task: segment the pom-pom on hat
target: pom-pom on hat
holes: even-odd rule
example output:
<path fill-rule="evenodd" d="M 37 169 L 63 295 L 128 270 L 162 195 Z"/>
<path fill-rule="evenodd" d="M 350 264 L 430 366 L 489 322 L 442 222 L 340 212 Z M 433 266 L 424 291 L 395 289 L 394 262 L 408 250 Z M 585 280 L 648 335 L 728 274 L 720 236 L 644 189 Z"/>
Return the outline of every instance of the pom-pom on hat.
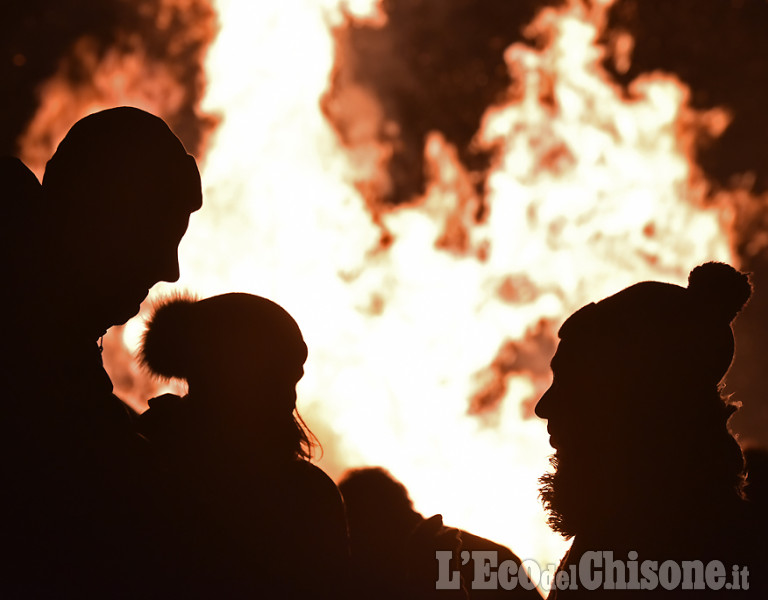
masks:
<path fill-rule="evenodd" d="M 688 291 L 705 310 L 711 313 L 712 317 L 721 322 L 731 323 L 746 304 L 752 294 L 752 288 L 747 275 L 724 263 L 710 262 L 697 267 L 689 274 L 688 283 Z"/>
<path fill-rule="evenodd" d="M 728 371 L 734 355 L 734 341 L 731 323 L 749 299 L 752 289 L 747 275 L 724 263 L 710 262 L 697 267 L 690 273 L 688 287 L 652 281 L 638 283 L 596 303 L 589 304 L 572 315 L 562 326 L 559 333 L 561 340 L 572 346 L 578 345 L 580 351 L 602 365 L 607 373 L 616 378 L 622 378 L 630 385 L 651 385 L 659 381 L 680 381 L 718 385 Z"/>
<path fill-rule="evenodd" d="M 192 332 L 194 327 L 196 298 L 190 295 L 178 294 L 164 300 L 154 307 L 152 316 L 148 323 L 142 341 L 139 357 L 142 364 L 155 375 L 168 379 L 175 378 L 185 378 L 189 362 L 193 358 L 189 355 Z"/>

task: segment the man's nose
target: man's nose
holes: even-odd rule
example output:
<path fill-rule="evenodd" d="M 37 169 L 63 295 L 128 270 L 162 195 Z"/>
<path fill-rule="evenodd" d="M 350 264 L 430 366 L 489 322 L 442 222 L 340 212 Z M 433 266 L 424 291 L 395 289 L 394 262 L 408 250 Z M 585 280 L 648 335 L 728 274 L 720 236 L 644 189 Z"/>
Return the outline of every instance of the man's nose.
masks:
<path fill-rule="evenodd" d="M 534 410 L 536 416 L 542 419 L 550 419 L 550 414 L 551 406 L 553 402 L 553 394 L 552 386 L 550 386 L 537 403 Z"/>
<path fill-rule="evenodd" d="M 177 281 L 180 275 L 180 271 L 177 252 L 175 251 L 170 255 L 160 264 L 160 268 L 158 272 L 158 281 L 173 282 Z"/>

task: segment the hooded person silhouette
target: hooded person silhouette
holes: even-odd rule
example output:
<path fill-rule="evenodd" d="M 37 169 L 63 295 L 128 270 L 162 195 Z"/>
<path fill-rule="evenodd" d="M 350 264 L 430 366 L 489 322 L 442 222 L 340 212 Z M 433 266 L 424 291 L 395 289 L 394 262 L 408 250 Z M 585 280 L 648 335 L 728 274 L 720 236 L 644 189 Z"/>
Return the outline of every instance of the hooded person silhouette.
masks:
<path fill-rule="evenodd" d="M 4 515 L 1 539 L 3 554 L 0 594 L 4 597 L 98 598 L 145 597 L 155 594 L 163 576 L 157 556 L 167 554 L 163 544 L 161 505 L 146 441 L 135 433 L 131 412 L 112 392 L 112 385 L 102 365 L 98 340 L 110 326 L 122 323 L 135 314 L 153 283 L 178 279 L 177 246 L 187 227 L 190 213 L 201 207 L 201 186 L 195 160 L 161 119 L 136 108 L 122 107 L 91 114 L 73 125 L 47 164 L 42 185 L 19 163 L 4 162 L 3 192 L 18 218 L 14 237 L 5 238 L 15 289 L 3 299 L 14 319 L 5 322 L 3 341 L 6 349 L 0 384 L 3 396 L 2 478 Z"/>
<path fill-rule="evenodd" d="M 141 360 L 154 375 L 186 380 L 190 392 L 183 399 L 169 394 L 149 401 L 150 408 L 140 417 L 141 429 L 166 460 L 169 481 L 173 481 L 179 496 L 178 510 L 195 536 L 188 543 L 192 593 L 202 597 L 255 597 L 257 593 L 272 598 L 339 598 L 345 594 L 348 546 L 343 505 L 336 484 L 311 462 L 311 436 L 296 410 L 296 385 L 302 377 L 308 350 L 297 323 L 283 308 L 271 301 L 251 294 L 231 293 L 196 301 L 177 297 L 157 307 L 148 325 L 141 350 Z"/>
<path fill-rule="evenodd" d="M 731 591 L 744 598 L 757 591 L 760 554 L 751 533 L 751 515 L 741 495 L 745 466 L 740 448 L 726 424 L 736 408 L 720 392 L 735 351 L 731 323 L 752 293 L 747 276 L 722 263 L 708 263 L 692 270 L 687 288 L 653 281 L 639 283 L 574 313 L 559 330 L 560 342 L 552 362 L 553 383 L 536 406 L 535 413 L 547 421 L 555 471 L 542 477 L 542 496 L 553 530 L 575 539 L 560 571 L 582 580 L 554 587 L 550 597 L 574 598 L 603 592 L 617 598 L 634 592 L 618 590 L 620 578 L 630 584 L 641 579 L 640 597 L 653 597 L 652 588 L 665 597 L 712 597 Z M 697 580 L 709 590 L 685 591 L 681 561 L 702 561 L 705 570 L 712 560 L 721 563 L 724 576 Z M 624 562 L 616 572 L 608 564 L 609 558 Z M 638 576 L 638 567 L 645 563 L 650 572 Z M 753 580 L 742 580 L 746 568 Z M 750 591 L 735 588 L 750 585 Z M 588 578 L 590 569 L 598 574 Z"/>
<path fill-rule="evenodd" d="M 370 600 L 397 598 L 405 600 L 434 598 L 438 599 L 465 598 L 472 600 L 500 598 L 524 600 L 541 600 L 541 596 L 527 578 L 510 589 L 489 585 L 482 589 L 485 574 L 465 552 L 474 553 L 483 552 L 490 566 L 492 555 L 497 565 L 510 561 L 520 568 L 521 561 L 509 548 L 467 532 L 443 526 L 441 515 L 435 515 L 427 519 L 415 510 L 406 487 L 382 467 L 364 467 L 347 471 L 338 483 L 344 499 L 348 520 L 355 589 L 365 590 L 365 597 Z M 436 587 L 440 572 L 435 556 L 437 551 L 446 551 L 456 559 L 450 569 L 461 574 L 462 589 L 449 590 L 447 586 Z"/>

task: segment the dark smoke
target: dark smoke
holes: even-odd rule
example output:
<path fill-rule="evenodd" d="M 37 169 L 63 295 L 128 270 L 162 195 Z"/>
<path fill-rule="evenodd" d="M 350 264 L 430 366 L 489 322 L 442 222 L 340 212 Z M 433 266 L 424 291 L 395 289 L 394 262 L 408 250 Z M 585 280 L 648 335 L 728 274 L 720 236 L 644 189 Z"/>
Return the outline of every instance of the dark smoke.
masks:
<path fill-rule="evenodd" d="M 190 152 L 197 154 L 202 153 L 206 135 L 215 123 L 211 117 L 202 116 L 198 109 L 205 83 L 202 61 L 216 30 L 215 15 L 210 0 L 88 0 L 11 0 L 0 4 L 0 81 L 3 92 L 0 96 L 0 155 L 12 155 L 18 152 L 17 141 L 37 109 L 39 87 L 59 70 L 63 60 L 72 56 L 77 46 L 85 42 L 98 61 L 110 51 L 128 54 L 141 50 L 148 60 L 169 66 L 174 78 L 184 91 L 183 100 L 175 115 L 165 116 Z M 77 60 L 69 60 L 67 75 L 74 86 L 91 75 L 89 65 Z"/>
<path fill-rule="evenodd" d="M 712 143 L 698 149 L 697 163 L 703 167 L 711 182 L 727 189 L 746 172 L 753 173 L 754 191 L 759 194 L 768 190 L 768 114 L 765 107 L 768 94 L 768 3 L 762 0 L 679 0 L 672 2 L 661 0 L 618 0 L 609 13 L 608 36 L 626 30 L 636 40 L 629 69 L 620 74 L 611 61 L 606 62 L 605 67 L 620 82 L 626 85 L 642 74 L 659 70 L 676 75 L 691 88 L 691 106 L 698 109 L 724 107 L 733 114 L 733 120 L 722 136 Z"/>
<path fill-rule="evenodd" d="M 723 106 L 732 114 L 732 121 L 721 137 L 699 146 L 697 160 L 716 191 L 750 183 L 753 195 L 768 193 L 768 8 L 765 0 L 679 0 L 672 2 L 661 0 L 618 0 L 610 12 L 607 39 L 616 32 L 626 31 L 635 39 L 630 68 L 620 74 L 609 60 L 605 66 L 624 85 L 642 74 L 657 71 L 673 73 L 691 88 L 691 105 L 699 110 Z M 737 354 L 727 387 L 744 405 L 731 424 L 746 438 L 768 445 L 768 400 L 766 394 L 765 362 L 768 352 L 768 273 L 768 204 L 763 200 L 736 203 L 736 233 L 734 245 L 744 270 L 751 271 L 756 293 L 736 323 Z"/>
<path fill-rule="evenodd" d="M 470 142 L 479 128 L 482 116 L 489 106 L 505 100 L 512 83 L 503 56 L 504 50 L 513 43 L 527 41 L 522 32 L 542 7 L 562 4 L 562 0 L 383 0 L 382 5 L 388 20 L 384 27 L 357 24 L 352 19 L 337 31 L 337 63 L 334 84 L 324 100 L 324 108 L 344 141 L 354 143 L 355 108 L 351 106 L 351 88 L 359 86 L 377 99 L 383 112 L 375 134 L 380 142 L 392 144 L 393 152 L 387 166 L 389 181 L 373 192 L 378 195 L 374 200 L 397 204 L 407 202 L 422 194 L 425 186 L 424 143 L 428 132 L 437 131 L 458 148 L 460 159 L 470 171 L 478 174 L 478 191 L 482 191 L 482 174 L 488 166 L 489 154 L 472 147 Z"/>

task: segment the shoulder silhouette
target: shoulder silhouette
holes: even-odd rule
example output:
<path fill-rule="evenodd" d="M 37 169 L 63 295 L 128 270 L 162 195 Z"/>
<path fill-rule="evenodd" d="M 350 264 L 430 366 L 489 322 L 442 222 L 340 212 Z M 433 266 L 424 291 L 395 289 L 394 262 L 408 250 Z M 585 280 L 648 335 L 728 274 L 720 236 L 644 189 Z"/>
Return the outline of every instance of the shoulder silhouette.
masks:
<path fill-rule="evenodd" d="M 371 582 L 377 582 L 375 588 L 366 593 L 367 598 L 513 598 L 536 600 L 542 598 L 536 590 L 517 586 L 509 591 L 502 588 L 485 590 L 473 585 L 475 577 L 475 564 L 473 560 L 463 561 L 458 553 L 483 551 L 495 554 L 497 562 L 512 561 L 519 566 L 522 562 L 509 548 L 462 530 L 445 527 L 439 514 L 426 519 L 415 509 L 405 486 L 382 467 L 366 467 L 349 470 L 339 482 L 347 513 L 356 587 L 363 588 Z M 460 590 L 435 589 L 439 574 L 435 551 L 448 551 L 452 557 L 451 568 L 460 572 L 463 585 Z"/>

